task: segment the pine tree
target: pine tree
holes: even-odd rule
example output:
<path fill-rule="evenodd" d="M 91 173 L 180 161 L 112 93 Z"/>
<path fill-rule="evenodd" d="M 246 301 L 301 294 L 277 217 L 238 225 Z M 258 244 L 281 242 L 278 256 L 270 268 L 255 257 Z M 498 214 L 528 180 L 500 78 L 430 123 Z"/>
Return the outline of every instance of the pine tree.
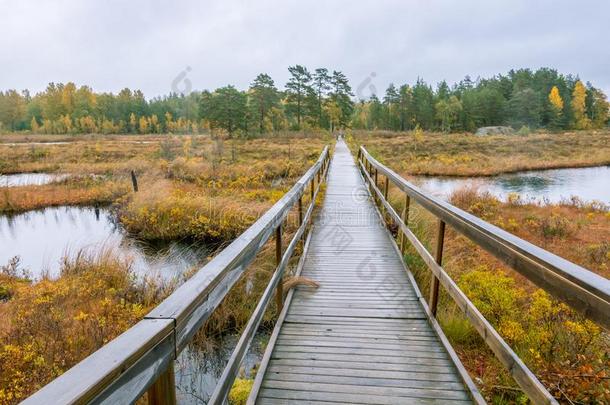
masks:
<path fill-rule="evenodd" d="M 341 111 L 340 124 L 341 127 L 346 127 L 348 124 L 354 109 L 354 104 L 351 98 L 353 94 L 347 78 L 341 71 L 333 71 L 331 78 L 331 82 L 332 90 L 329 98 L 338 105 Z"/>
<path fill-rule="evenodd" d="M 323 110 L 324 98 L 326 94 L 331 88 L 331 78 L 328 73 L 328 69 L 324 68 L 317 68 L 313 74 L 312 87 L 314 92 L 315 102 L 315 112 L 317 119 L 317 127 L 323 127 Z"/>
<path fill-rule="evenodd" d="M 530 88 L 525 88 L 515 92 L 509 101 L 508 105 L 510 117 L 509 121 L 513 127 L 518 128 L 525 126 L 532 128 L 536 128 L 540 127 L 542 106 L 541 101 L 534 90 Z"/>
<path fill-rule="evenodd" d="M 387 89 L 383 101 L 385 108 L 385 123 L 384 128 L 391 130 L 397 130 L 400 125 L 400 117 L 399 108 L 400 96 L 396 88 L 392 82 Z"/>
<path fill-rule="evenodd" d="M 246 133 L 247 98 L 245 94 L 234 87 L 234 86 L 230 85 L 218 89 L 213 93 L 209 101 L 210 103 L 208 117 L 212 126 L 226 130 L 231 137 L 235 132 L 240 130 Z"/>
<path fill-rule="evenodd" d="M 270 110 L 278 104 L 279 98 L 278 91 L 272 78 L 266 74 L 259 74 L 250 86 L 250 95 L 252 102 L 252 106 L 255 112 L 258 122 L 259 132 L 263 133 L 265 129 L 265 123 L 269 114 Z"/>
<path fill-rule="evenodd" d="M 287 100 L 288 107 L 291 112 L 295 114 L 297 119 L 296 128 L 301 130 L 302 118 L 303 120 L 304 105 L 307 95 L 312 93 L 311 82 L 312 78 L 310 72 L 304 66 L 298 65 L 288 67 L 291 77 L 286 85 L 286 91 L 288 95 Z"/>

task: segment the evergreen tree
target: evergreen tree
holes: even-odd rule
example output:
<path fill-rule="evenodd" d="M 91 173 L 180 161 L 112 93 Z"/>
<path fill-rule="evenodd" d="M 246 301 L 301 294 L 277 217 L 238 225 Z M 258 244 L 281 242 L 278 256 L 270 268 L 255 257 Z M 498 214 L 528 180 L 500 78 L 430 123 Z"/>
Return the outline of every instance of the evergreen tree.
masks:
<path fill-rule="evenodd" d="M 324 127 L 323 122 L 323 105 L 326 94 L 331 88 L 331 77 L 329 76 L 328 69 L 324 68 L 317 68 L 313 75 L 313 82 L 312 87 L 314 91 L 315 103 L 315 112 L 317 119 L 317 127 Z"/>
<path fill-rule="evenodd" d="M 542 107 L 539 99 L 531 88 L 525 88 L 515 92 L 509 101 L 510 122 L 513 126 L 518 128 L 524 126 L 535 128 L 539 126 L 541 118 L 541 111 Z"/>
<path fill-rule="evenodd" d="M 351 98 L 353 94 L 347 78 L 341 71 L 333 71 L 331 78 L 331 83 L 332 91 L 329 98 L 338 106 L 341 111 L 341 115 L 339 121 L 340 127 L 347 127 L 353 112 L 354 104 Z"/>
<path fill-rule="evenodd" d="M 289 111 L 296 116 L 296 128 L 301 130 L 305 101 L 307 96 L 312 93 L 311 83 L 312 77 L 309 71 L 304 66 L 298 65 L 288 67 L 291 77 L 286 85 L 287 101 L 287 106 Z"/>
<path fill-rule="evenodd" d="M 415 121 L 424 129 L 432 129 L 434 125 L 435 114 L 433 101 L 434 97 L 432 89 L 421 78 L 417 80 L 416 84 L 413 88 L 413 110 Z"/>
<path fill-rule="evenodd" d="M 380 101 L 375 94 L 371 95 L 369 104 L 370 106 L 369 110 L 369 114 L 367 126 L 368 129 L 374 129 L 383 128 L 383 120 L 384 116 L 383 107 Z"/>
<path fill-rule="evenodd" d="M 399 109 L 400 101 L 400 96 L 395 86 L 391 83 L 387 89 L 384 97 L 383 102 L 385 109 L 385 124 L 383 128 L 393 130 L 398 130 L 400 126 L 400 113 Z"/>
<path fill-rule="evenodd" d="M 258 123 L 259 132 L 262 133 L 265 131 L 265 123 L 267 120 L 271 109 L 278 105 L 279 97 L 277 89 L 272 78 L 266 74 L 259 74 L 250 86 L 250 95 L 252 107 L 255 111 Z"/>
<path fill-rule="evenodd" d="M 399 110 L 400 124 L 399 129 L 402 131 L 413 128 L 415 124 L 414 121 L 413 102 L 413 98 L 412 89 L 407 85 L 402 85 L 399 90 Z"/>
<path fill-rule="evenodd" d="M 246 95 L 231 85 L 216 89 L 209 99 L 209 105 L 207 111 L 207 116 L 211 124 L 212 128 L 220 128 L 226 130 L 231 137 L 237 130 L 246 131 L 246 112 L 247 108 L 246 99 Z"/>

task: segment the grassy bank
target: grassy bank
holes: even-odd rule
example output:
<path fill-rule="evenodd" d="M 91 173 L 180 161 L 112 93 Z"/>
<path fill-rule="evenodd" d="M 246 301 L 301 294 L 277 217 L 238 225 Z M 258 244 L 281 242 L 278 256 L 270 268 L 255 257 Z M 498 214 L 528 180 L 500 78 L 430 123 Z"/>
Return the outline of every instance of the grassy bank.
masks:
<path fill-rule="evenodd" d="M 605 130 L 597 131 L 582 131 L 553 134 L 547 133 L 524 135 L 509 135 L 477 136 L 470 134 L 444 134 L 413 131 L 403 133 L 376 131 L 354 131 L 348 138 L 351 149 L 355 152 L 358 146 L 364 144 L 371 154 L 385 164 L 402 174 L 411 175 L 458 176 L 488 176 L 503 173 L 527 170 L 596 166 L 610 164 L 610 131 Z"/>
<path fill-rule="evenodd" d="M 131 190 L 131 185 L 127 179 L 95 179 L 88 177 L 66 179 L 58 183 L 35 186 L 8 187 L 0 188 L 0 214 L 15 214 L 26 211 L 64 205 L 77 206 L 106 205 L 115 202 L 118 198 L 127 194 Z"/>

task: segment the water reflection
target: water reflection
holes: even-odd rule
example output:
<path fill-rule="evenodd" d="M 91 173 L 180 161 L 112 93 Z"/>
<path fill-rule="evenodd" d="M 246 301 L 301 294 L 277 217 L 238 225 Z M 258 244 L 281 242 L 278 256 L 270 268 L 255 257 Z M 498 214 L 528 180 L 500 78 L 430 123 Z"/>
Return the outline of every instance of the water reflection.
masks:
<path fill-rule="evenodd" d="M 68 175 L 63 174 L 35 173 L 18 173 L 20 174 L 0 175 L 0 187 L 12 187 L 32 185 L 42 185 L 47 184 L 65 179 Z"/>
<path fill-rule="evenodd" d="M 51 277 L 59 274 L 61 259 L 67 254 L 73 254 L 82 249 L 95 252 L 104 247 L 115 248 L 120 255 L 132 260 L 134 271 L 139 274 L 153 275 L 168 279 L 181 275 L 185 271 L 203 262 L 209 253 L 208 247 L 196 247 L 177 242 L 156 246 L 140 242 L 129 237 L 116 221 L 114 216 L 109 210 L 84 207 L 56 207 L 37 211 L 33 211 L 13 216 L 0 216 L 0 265 L 6 264 L 12 257 L 19 256 L 23 267 L 30 270 L 34 277 L 39 277 L 46 271 Z"/>
<path fill-rule="evenodd" d="M 521 172 L 485 178 L 456 178 L 438 177 L 434 178 L 422 177 L 415 178 L 415 182 L 419 184 L 423 189 L 446 199 L 455 190 L 469 186 L 476 186 L 482 191 L 487 191 L 505 200 L 509 193 L 519 193 L 523 199 L 528 201 L 557 203 L 575 196 L 584 201 L 599 201 L 610 205 L 610 166 L 602 166 L 598 167 Z"/>
<path fill-rule="evenodd" d="M 177 402 L 181 404 L 206 404 L 213 392 L 238 340 L 239 336 L 229 336 L 214 344 L 214 348 L 202 349 L 196 347 L 192 344 L 186 347 L 178 357 L 175 364 L 177 395 Z M 254 378 L 253 369 L 259 366 L 268 338 L 268 334 L 257 334 L 254 339 L 251 346 L 242 363 L 241 369 L 245 378 Z"/>

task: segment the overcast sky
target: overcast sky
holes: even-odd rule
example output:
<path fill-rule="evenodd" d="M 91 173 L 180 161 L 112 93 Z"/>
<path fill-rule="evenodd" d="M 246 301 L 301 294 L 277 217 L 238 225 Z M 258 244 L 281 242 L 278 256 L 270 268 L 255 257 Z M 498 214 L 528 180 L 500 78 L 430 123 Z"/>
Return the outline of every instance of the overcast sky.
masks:
<path fill-rule="evenodd" d="M 432 84 L 446 78 L 451 84 L 468 74 L 475 78 L 506 72 L 512 68 L 550 66 L 562 72 L 575 74 L 610 93 L 610 2 L 603 0 L 483 0 L 321 1 L 205 1 L 68 0 L 64 1 L 0 0 L 0 89 L 29 89 L 35 92 L 43 90 L 48 82 L 73 82 L 92 86 L 94 90 L 116 92 L 125 87 L 141 89 L 148 98 L 169 93 L 175 78 L 185 71 L 194 89 L 211 89 L 228 84 L 244 89 L 260 71 L 270 74 L 280 89 L 286 83 L 288 65 L 303 64 L 311 70 L 317 67 L 341 70 L 348 76 L 354 89 L 361 88 L 361 95 L 367 96 L 373 87 L 382 93 L 390 82 L 397 84 L 412 83 L 420 76 Z"/>

